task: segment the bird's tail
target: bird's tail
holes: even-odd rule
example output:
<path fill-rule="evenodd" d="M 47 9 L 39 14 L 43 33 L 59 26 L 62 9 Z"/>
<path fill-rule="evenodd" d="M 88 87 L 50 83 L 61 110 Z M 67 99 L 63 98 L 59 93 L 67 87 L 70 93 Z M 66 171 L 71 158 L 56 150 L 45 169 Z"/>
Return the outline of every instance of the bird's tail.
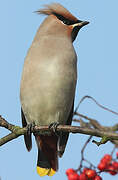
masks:
<path fill-rule="evenodd" d="M 57 141 L 58 141 L 57 137 L 53 135 L 49 136 L 45 136 L 41 135 L 42 136 L 36 136 L 36 139 L 38 147 L 38 152 L 37 169 L 37 173 L 41 176 L 46 176 L 44 175 L 53 176 L 58 169 L 58 163 L 57 146 Z"/>

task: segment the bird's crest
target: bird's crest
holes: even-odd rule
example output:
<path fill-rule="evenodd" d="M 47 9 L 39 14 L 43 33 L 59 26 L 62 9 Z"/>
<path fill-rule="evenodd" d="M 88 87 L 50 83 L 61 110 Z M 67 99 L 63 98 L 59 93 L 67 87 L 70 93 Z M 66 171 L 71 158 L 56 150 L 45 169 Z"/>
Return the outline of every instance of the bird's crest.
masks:
<path fill-rule="evenodd" d="M 41 14 L 49 15 L 53 14 L 57 14 L 63 16 L 63 17 L 68 19 L 72 21 L 77 21 L 77 18 L 71 14 L 68 10 L 58 3 L 53 3 L 49 5 L 45 5 L 45 8 L 43 9 L 37 10 L 36 13 Z"/>

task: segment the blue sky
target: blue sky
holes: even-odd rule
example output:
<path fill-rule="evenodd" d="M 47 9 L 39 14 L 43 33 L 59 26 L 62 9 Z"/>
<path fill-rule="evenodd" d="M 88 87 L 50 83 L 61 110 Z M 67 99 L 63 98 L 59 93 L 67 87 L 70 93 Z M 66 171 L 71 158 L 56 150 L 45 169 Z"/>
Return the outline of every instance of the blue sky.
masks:
<path fill-rule="evenodd" d="M 112 1 L 104 0 L 95 1 L 93 0 L 89 1 L 81 0 L 60 0 L 55 1 L 49 0 L 24 0 L 17 1 L 15 0 L 6 0 L 1 1 L 0 12 L 0 50 L 1 48 L 0 57 L 0 114 L 11 123 L 21 126 L 20 109 L 19 91 L 21 75 L 25 56 L 39 26 L 45 17 L 34 14 L 33 11 L 41 8 L 43 4 L 47 4 L 53 2 L 59 2 L 72 12 L 77 17 L 82 20 L 90 21 L 90 24 L 81 30 L 74 44 L 78 58 L 78 81 L 75 105 L 76 106 L 79 100 L 85 95 L 91 95 L 102 104 L 118 112 L 118 85 L 117 81 L 118 73 L 118 44 L 118 9 L 117 11 L 118 4 L 117 0 Z M 23 140 L 23 136 L 16 139 L 1 147 L 0 154 L 0 175 L 3 180 L 18 180 L 33 179 L 37 180 L 42 178 L 37 175 L 36 171 L 37 151 L 36 144 L 33 137 L 33 147 L 30 153 L 26 151 Z M 80 153 L 82 146 L 87 138 L 87 136 L 78 134 L 75 135 L 71 134 L 68 143 L 65 154 L 59 161 L 59 170 L 56 175 L 52 177 L 52 180 L 66 179 L 65 170 L 68 168 L 77 168 L 80 160 Z M 80 107 L 79 112 L 97 119 L 102 125 L 112 125 L 118 122 L 118 117 L 102 110 L 89 100 L 86 100 Z M 104 153 L 109 153 L 113 147 L 110 143 L 108 143 L 98 148 L 95 144 L 90 143 L 85 153 L 87 158 L 95 164 L 97 164 Z M 103 175 L 104 179 L 111 180 L 111 179 L 116 180 L 118 176 Z M 8 131 L 0 128 L 0 138 L 9 132 Z M 45 177 L 46 180 L 50 179 L 49 177 Z"/>

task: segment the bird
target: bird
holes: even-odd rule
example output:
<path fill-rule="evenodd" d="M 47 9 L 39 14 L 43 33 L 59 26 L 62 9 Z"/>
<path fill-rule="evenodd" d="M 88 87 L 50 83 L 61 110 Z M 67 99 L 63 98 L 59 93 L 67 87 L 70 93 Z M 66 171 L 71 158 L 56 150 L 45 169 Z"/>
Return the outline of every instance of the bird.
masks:
<path fill-rule="evenodd" d="M 81 28 L 89 23 L 88 21 L 82 21 L 77 18 L 69 11 L 59 3 L 53 3 L 44 6 L 44 8 L 36 11 L 37 15 L 38 14 L 46 15 L 46 17 L 40 26 L 28 51 L 25 59 L 23 69 L 21 81 L 20 92 L 21 109 L 22 127 L 29 127 L 28 132 L 24 136 L 25 144 L 28 151 L 30 151 L 32 147 L 32 139 L 30 129 L 32 125 L 41 126 L 45 125 L 50 126 L 61 124 L 62 125 L 71 125 L 73 115 L 74 107 L 75 94 L 77 79 L 77 55 L 74 48 L 73 43 L 76 38 L 78 33 Z M 37 168 L 37 173 L 41 176 L 53 176 L 58 169 L 58 158 L 63 156 L 69 135 L 69 133 L 65 132 L 57 133 L 53 131 L 48 134 L 42 135 L 34 134 L 36 141 L 38 149 Z"/>

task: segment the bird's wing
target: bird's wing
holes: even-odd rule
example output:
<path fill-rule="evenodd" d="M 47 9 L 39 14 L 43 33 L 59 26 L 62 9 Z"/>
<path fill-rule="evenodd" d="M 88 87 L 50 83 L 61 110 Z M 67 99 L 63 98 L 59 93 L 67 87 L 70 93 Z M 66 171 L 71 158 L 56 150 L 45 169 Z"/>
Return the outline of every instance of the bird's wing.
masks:
<path fill-rule="evenodd" d="M 32 142 L 31 133 L 28 133 L 24 135 L 24 139 L 27 150 L 30 151 L 32 147 Z M 27 124 L 24 113 L 23 112 L 22 107 L 21 109 L 21 114 L 22 122 L 22 126 L 25 127 L 27 126 Z"/>
<path fill-rule="evenodd" d="M 59 139 L 58 148 L 58 153 L 59 157 L 63 157 L 62 156 L 65 150 L 66 145 L 68 140 L 69 134 L 68 132 L 61 132 Z M 73 104 L 69 115 L 68 118 L 66 125 L 71 125 L 72 121 L 74 106 L 74 102 L 73 100 Z"/>

